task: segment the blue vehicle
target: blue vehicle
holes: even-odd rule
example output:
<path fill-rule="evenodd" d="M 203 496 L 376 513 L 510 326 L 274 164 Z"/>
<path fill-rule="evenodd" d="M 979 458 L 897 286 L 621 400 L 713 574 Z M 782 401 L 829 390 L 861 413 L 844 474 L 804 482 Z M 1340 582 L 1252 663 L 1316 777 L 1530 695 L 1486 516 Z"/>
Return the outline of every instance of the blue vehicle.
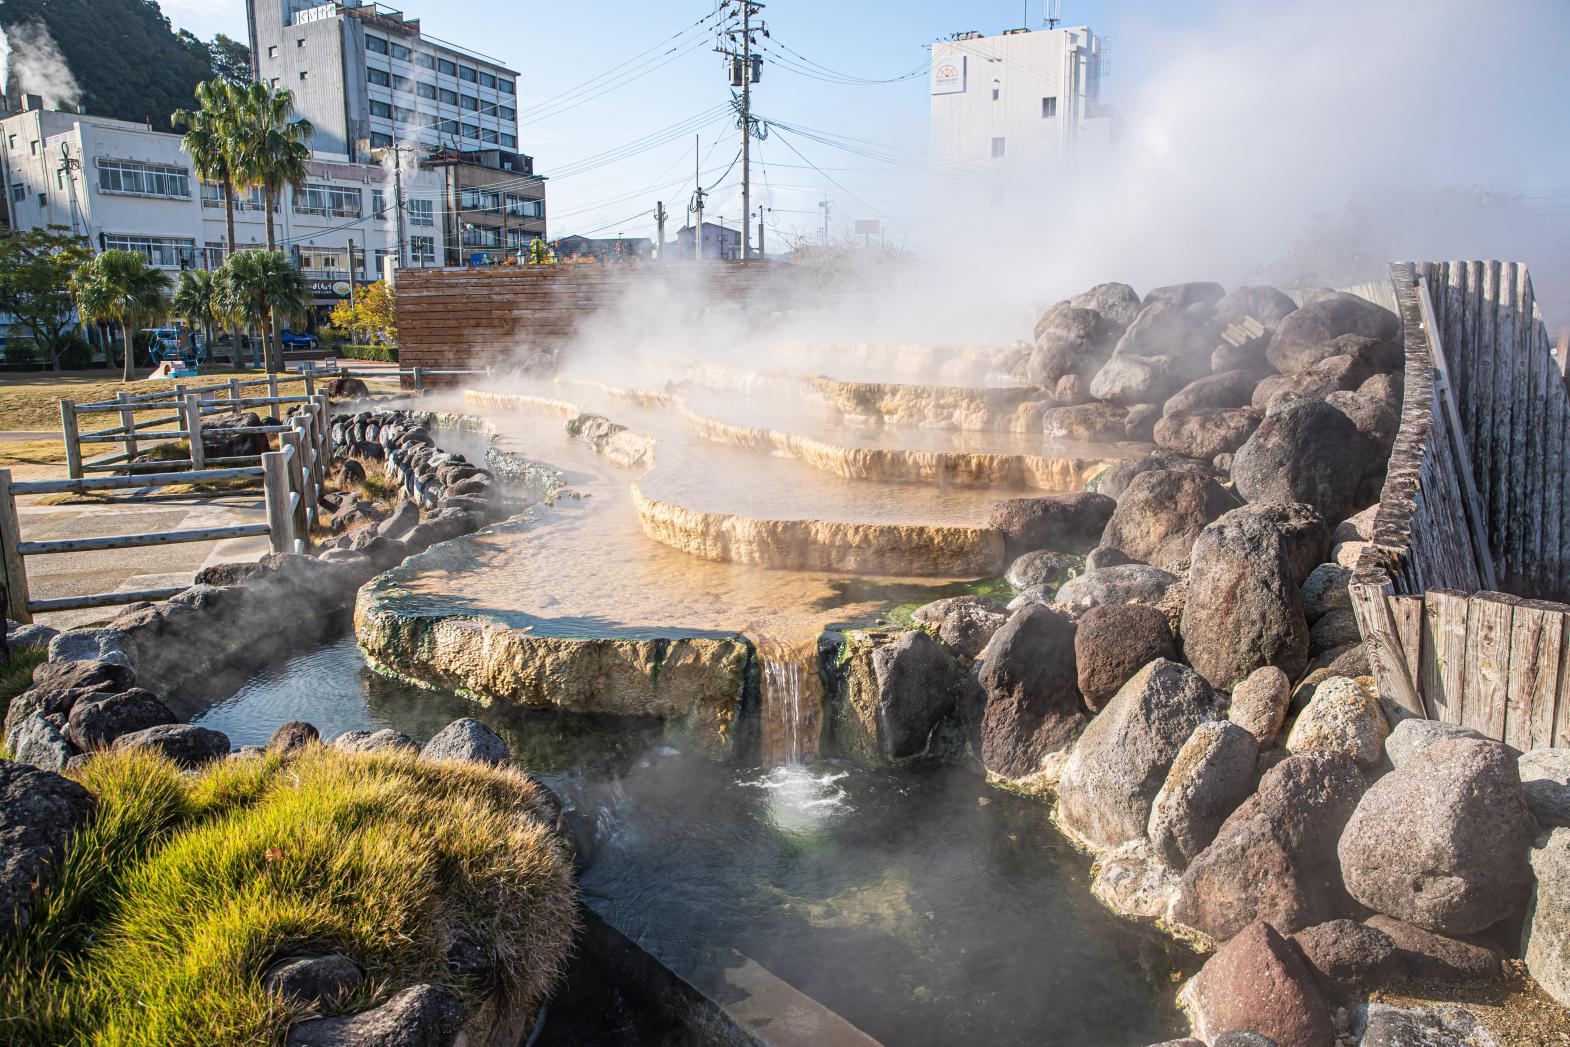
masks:
<path fill-rule="evenodd" d="M 280 332 L 280 341 L 284 350 L 315 350 L 319 344 L 319 340 L 315 334 L 295 332 L 285 329 Z"/>

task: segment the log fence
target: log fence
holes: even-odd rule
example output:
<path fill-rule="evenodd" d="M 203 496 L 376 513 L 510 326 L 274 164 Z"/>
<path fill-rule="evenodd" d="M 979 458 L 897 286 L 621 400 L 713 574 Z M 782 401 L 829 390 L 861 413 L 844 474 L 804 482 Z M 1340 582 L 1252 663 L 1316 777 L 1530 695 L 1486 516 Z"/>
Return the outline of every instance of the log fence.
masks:
<path fill-rule="evenodd" d="M 1570 596 L 1570 485 L 1564 456 L 1570 441 L 1570 399 L 1523 265 L 1496 261 L 1392 265 L 1391 280 L 1402 323 L 1406 365 L 1402 418 L 1370 541 L 1359 557 L 1350 588 L 1353 607 L 1381 696 L 1393 717 L 1416 716 L 1464 726 L 1523 750 L 1570 745 L 1570 606 L 1562 602 Z"/>

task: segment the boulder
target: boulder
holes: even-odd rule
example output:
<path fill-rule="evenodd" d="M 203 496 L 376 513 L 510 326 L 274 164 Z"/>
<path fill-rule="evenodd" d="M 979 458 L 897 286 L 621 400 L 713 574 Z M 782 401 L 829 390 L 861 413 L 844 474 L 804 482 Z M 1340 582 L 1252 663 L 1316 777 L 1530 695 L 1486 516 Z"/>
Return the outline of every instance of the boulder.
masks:
<path fill-rule="evenodd" d="M 1141 299 L 1131 286 L 1123 283 L 1108 282 L 1098 285 L 1069 299 L 1067 304 L 1072 308 L 1094 310 L 1109 320 L 1124 327 L 1133 322 L 1141 307 Z"/>
<path fill-rule="evenodd" d="M 1103 546 L 1099 546 L 1086 555 L 1084 563 L 1085 571 L 1101 570 L 1106 568 L 1127 565 L 1133 563 L 1126 554 L 1119 550 Z"/>
<path fill-rule="evenodd" d="M 1303 584 L 1302 595 L 1306 620 L 1312 625 L 1332 611 L 1352 608 L 1349 587 L 1353 573 L 1352 569 L 1331 563 L 1324 563 L 1315 567 Z"/>
<path fill-rule="evenodd" d="M 1212 479 L 1189 472 L 1170 470 L 1144 472 L 1134 478 L 1120 498 L 1101 536 L 1101 545 L 1118 549 L 1133 559 L 1170 571 L 1180 570 L 1188 563 L 1195 541 L 1206 526 L 1236 505 L 1234 497 Z"/>
<path fill-rule="evenodd" d="M 1464 1006 L 1397 1006 L 1370 1001 L 1362 1007 L 1353 1031 L 1359 1032 L 1358 1047 L 1503 1047 L 1480 1018 Z"/>
<path fill-rule="evenodd" d="M 1211 843 L 1223 822 L 1251 792 L 1259 745 L 1252 734 L 1232 722 L 1217 720 L 1200 724 L 1179 751 L 1152 806 L 1147 833 L 1153 855 L 1171 869 L 1180 872 Z"/>
<path fill-rule="evenodd" d="M 1160 604 L 1171 587 L 1177 583 L 1177 578 L 1169 572 L 1142 564 L 1127 564 L 1092 571 L 1063 584 L 1058 590 L 1053 602 L 1057 605 L 1078 610 L 1113 604 L 1138 603 L 1153 606 Z"/>
<path fill-rule="evenodd" d="M 1309 652 L 1311 657 L 1316 657 L 1327 651 L 1339 650 L 1361 642 L 1361 633 L 1354 613 L 1351 606 L 1337 608 L 1323 615 L 1311 625 L 1309 633 Z"/>
<path fill-rule="evenodd" d="M 1214 407 L 1178 411 L 1166 414 L 1154 425 L 1153 438 L 1158 446 L 1186 456 L 1211 460 L 1219 455 L 1233 452 L 1243 445 L 1261 421 L 1259 413 L 1249 408 Z"/>
<path fill-rule="evenodd" d="M 1536 830 L 1525 802 L 1513 752 L 1499 743 L 1462 740 L 1436 743 L 1374 784 L 1361 800 L 1340 841 L 1339 854 L 1348 892 L 1370 909 L 1445 935 L 1477 933 L 1522 910 L 1531 880 L 1527 853 Z"/>
<path fill-rule="evenodd" d="M 275 730 L 271 736 L 267 745 L 267 750 L 285 755 L 293 754 L 303 750 L 309 745 L 320 741 L 320 734 L 317 728 L 308 722 L 295 720 L 287 722 Z"/>
<path fill-rule="evenodd" d="M 1173 302 L 1148 301 L 1118 341 L 1113 356 L 1145 358 L 1168 356 L 1172 358 L 1175 377 L 1180 379 L 1168 389 L 1168 395 L 1207 370 L 1204 366 L 1216 344 L 1221 329 L 1205 306 L 1192 310 Z"/>
<path fill-rule="evenodd" d="M 127 667 L 121 664 L 86 661 L 51 662 L 40 663 L 34 670 L 32 687 L 13 698 L 6 711 L 5 724 L 7 736 L 23 718 L 33 714 L 52 715 L 69 713 L 75 702 L 86 695 L 119 692 L 129 689 L 135 683 L 135 674 Z"/>
<path fill-rule="evenodd" d="M 876 728 L 881 756 L 890 760 L 906 759 L 926 754 L 933 731 L 954 706 L 959 679 L 959 671 L 952 657 L 922 631 L 914 630 L 902 634 L 892 642 L 874 650 L 871 659 L 876 687 Z M 975 604 L 959 604 L 949 610 L 951 614 L 980 609 Z"/>
<path fill-rule="evenodd" d="M 1187 661 L 1215 687 L 1228 691 L 1259 667 L 1273 664 L 1293 678 L 1306 666 L 1308 632 L 1301 605 L 1300 580 L 1294 578 L 1288 541 L 1280 528 L 1259 514 L 1232 513 L 1204 528 L 1193 545 L 1187 597 L 1180 629 Z"/>
<path fill-rule="evenodd" d="M 427 515 L 402 537 L 402 541 L 409 549 L 420 550 L 470 533 L 480 528 L 480 520 L 473 514 L 457 508 L 441 508 Z"/>
<path fill-rule="evenodd" d="M 1125 420 L 1127 413 L 1125 408 L 1108 403 L 1093 402 L 1072 406 L 1052 408 L 1042 413 L 1042 432 L 1047 439 L 1081 443 L 1116 443 L 1125 439 Z"/>
<path fill-rule="evenodd" d="M 1279 734 L 1289 708 L 1291 699 L 1290 680 L 1282 670 L 1275 666 L 1265 666 L 1255 670 L 1235 686 L 1232 692 L 1228 718 L 1254 736 L 1262 748 L 1273 745 Z"/>
<path fill-rule="evenodd" d="M 290 957 L 273 964 L 264 974 L 263 983 L 270 992 L 291 1003 L 307 1005 L 337 1002 L 358 987 L 364 980 L 364 972 L 351 960 L 338 952 L 305 956 Z"/>
<path fill-rule="evenodd" d="M 1075 556 L 1045 549 L 1041 549 L 1022 554 L 1011 562 L 1005 574 L 1005 579 L 1019 590 L 1034 587 L 1055 587 L 1082 572 L 1082 562 Z"/>
<path fill-rule="evenodd" d="M 388 517 L 375 526 L 376 533 L 395 539 L 400 538 L 420 522 L 420 510 L 416 503 L 407 498 L 401 498 Z"/>
<path fill-rule="evenodd" d="M 1366 447 L 1351 420 L 1322 400 L 1300 399 L 1285 405 L 1264 420 L 1246 443 L 1234 454 L 1232 478 L 1239 493 L 1250 502 L 1303 502 L 1313 507 L 1325 520 L 1341 520 L 1354 508 L 1358 485 L 1368 466 Z"/>
<path fill-rule="evenodd" d="M 1220 479 L 1222 474 L 1217 474 L 1209 462 L 1191 458 L 1163 449 L 1157 449 L 1142 457 L 1121 459 L 1104 471 L 1096 478 L 1097 490 L 1115 499 L 1121 498 L 1136 476 L 1146 472 L 1162 470 L 1174 470 L 1194 473 L 1212 479 Z"/>
<path fill-rule="evenodd" d="M 431 760 L 464 761 L 503 766 L 511 762 L 511 754 L 505 741 L 491 729 L 476 719 L 465 717 L 452 722 L 432 736 L 421 749 L 421 758 Z"/>
<path fill-rule="evenodd" d="M 1089 387 L 1089 378 L 1079 374 L 1069 374 L 1059 379 L 1052 389 L 1052 400 L 1059 406 L 1076 406 L 1084 404 L 1090 400 Z"/>
<path fill-rule="evenodd" d="M 1518 759 L 1517 766 L 1528 808 L 1541 827 L 1570 827 L 1570 748 L 1546 748 L 1527 752 Z"/>
<path fill-rule="evenodd" d="M 1570 828 L 1556 828 L 1541 837 L 1530 852 L 1530 862 L 1535 877 L 1523 935 L 1523 957 L 1532 976 L 1542 988 L 1562 1006 L 1570 1008 Z"/>
<path fill-rule="evenodd" d="M 1173 920 L 1224 941 L 1259 919 L 1287 934 L 1352 913 L 1355 907 L 1345 893 L 1337 863 L 1336 844 L 1367 783 L 1353 761 L 1338 752 L 1316 752 L 1286 757 L 1265 772 L 1256 791 L 1225 820 L 1211 845 L 1192 860 L 1182 878 L 1171 912 Z"/>
<path fill-rule="evenodd" d="M 66 631 L 58 634 L 48 642 L 48 659 L 53 662 L 65 662 L 80 661 L 112 663 L 135 669 L 128 638 L 122 630 L 111 628 L 91 628 Z"/>
<path fill-rule="evenodd" d="M 1363 362 L 1351 356 L 1339 355 L 1322 360 L 1305 370 L 1292 373 L 1268 376 L 1260 381 L 1253 394 L 1251 405 L 1254 409 L 1268 413 L 1277 398 L 1290 394 L 1301 397 L 1323 399 L 1336 392 L 1353 392 L 1372 374 Z"/>
<path fill-rule="evenodd" d="M 1300 589 L 1314 569 L 1324 561 L 1329 552 L 1328 536 L 1329 529 L 1323 517 L 1308 504 L 1265 501 L 1252 503 L 1234 510 L 1220 518 L 1223 522 L 1233 516 L 1251 516 L 1267 521 L 1279 532 L 1285 544 L 1285 551 L 1294 586 Z"/>
<path fill-rule="evenodd" d="M 362 380 L 349 376 L 340 376 L 331 379 L 324 384 L 323 389 L 331 400 L 346 400 L 362 398 L 369 396 L 369 389 Z"/>
<path fill-rule="evenodd" d="M 1216 717 L 1219 703 L 1213 691 L 1196 673 L 1172 661 L 1160 658 L 1138 671 L 1089 724 L 1067 760 L 1059 786 L 1059 817 L 1065 827 L 1094 847 L 1110 849 L 1145 836 L 1152 804 L 1183 744 L 1199 724 Z"/>
<path fill-rule="evenodd" d="M 1086 706 L 1093 712 L 1099 711 L 1142 667 L 1159 658 L 1176 660 L 1176 644 L 1165 612 L 1153 607 L 1134 604 L 1113 604 L 1091 608 L 1080 618 L 1074 640 L 1079 689 Z"/>
<path fill-rule="evenodd" d="M 1160 404 L 1152 403 L 1129 405 L 1125 419 L 1124 435 L 1128 442 L 1149 443 L 1153 438 L 1155 425 L 1161 418 Z"/>
<path fill-rule="evenodd" d="M 35 713 L 22 719 L 8 737 L 7 744 L 12 760 L 47 770 L 61 770 L 77 751 L 54 721 L 58 715 L 51 719 Z"/>
<path fill-rule="evenodd" d="M 976 677 L 985 701 L 979 722 L 980 760 L 988 770 L 1008 778 L 1025 777 L 1039 770 L 1043 757 L 1068 747 L 1085 723 L 1075 669 L 1075 625 L 1066 616 L 1037 604 L 1019 608 L 992 638 L 978 661 Z"/>
<path fill-rule="evenodd" d="M 1085 549 L 1094 546 L 1118 504 L 1108 496 L 1092 492 L 1076 492 L 1067 494 L 1004 500 L 994 504 L 989 515 L 989 525 L 1003 533 L 1007 548 L 1014 554 L 1040 549 L 1065 550 Z"/>
<path fill-rule="evenodd" d="M 1076 307 L 1069 303 L 1059 303 L 1042 316 L 1035 328 L 1035 345 L 1026 362 L 1026 376 L 1034 384 L 1050 388 L 1063 377 L 1074 374 L 1090 375 L 1110 356 L 1125 326 L 1093 309 Z"/>
<path fill-rule="evenodd" d="M 1225 293 L 1224 289 L 1220 284 L 1212 282 L 1191 282 L 1158 287 L 1148 291 L 1143 300 L 1143 306 L 1147 307 L 1159 302 L 1185 309 L 1196 304 L 1209 307 L 1215 306 L 1223 297 Z"/>
<path fill-rule="evenodd" d="M 341 483 L 348 485 L 359 485 L 366 481 L 367 475 L 364 465 L 355 458 L 347 458 L 340 461 L 338 465 L 338 477 Z M 340 500 L 340 509 L 344 501 Z"/>
<path fill-rule="evenodd" d="M 1186 383 L 1188 374 L 1180 368 L 1176 357 L 1166 354 L 1148 357 L 1119 353 L 1114 355 L 1097 371 L 1090 384 L 1090 395 L 1097 400 L 1126 407 L 1138 404 L 1161 404 Z"/>
<path fill-rule="evenodd" d="M 1215 316 L 1218 321 L 1228 325 L 1241 323 L 1245 318 L 1252 317 L 1267 329 L 1273 329 L 1298 308 L 1294 300 L 1278 289 L 1270 286 L 1246 286 L 1236 288 L 1226 294 L 1215 304 Z"/>
<path fill-rule="evenodd" d="M 401 991 L 376 1008 L 355 1015 L 307 1018 L 297 1022 L 289 1029 L 287 1047 L 448 1047 L 463 1025 L 464 1009 L 461 997 L 451 989 L 429 985 L 418 985 Z"/>
<path fill-rule="evenodd" d="M 1198 1037 L 1212 1043 L 1226 1032 L 1243 1031 L 1264 1035 L 1284 1047 L 1335 1047 L 1333 1020 L 1298 949 L 1267 923 L 1257 922 L 1247 927 L 1218 951 L 1183 989 L 1180 998 Z"/>
<path fill-rule="evenodd" d="M 1373 675 L 1366 646 L 1359 642 L 1326 651 L 1311 660 L 1306 671 L 1310 673 L 1322 669 L 1326 670 L 1330 675 L 1358 678 Z"/>
<path fill-rule="evenodd" d="M 351 753 L 366 753 L 403 750 L 418 750 L 418 745 L 405 733 L 385 728 L 376 731 L 360 730 L 352 730 L 339 735 L 330 743 L 332 748 Z"/>
<path fill-rule="evenodd" d="M 1266 333 L 1261 336 L 1236 342 L 1224 341 L 1211 352 L 1211 370 L 1215 375 L 1232 371 L 1243 371 L 1257 381 L 1275 374 L 1276 370 L 1265 357 L 1270 336 Z M 1252 386 L 1249 400 L 1244 402 L 1252 402 Z"/>
<path fill-rule="evenodd" d="M 1334 995 L 1348 995 L 1364 992 L 1390 984 L 1405 973 L 1394 940 L 1382 931 L 1352 919 L 1337 919 L 1308 928 L 1293 935 L 1292 939 L 1307 962 L 1322 992 Z"/>
<path fill-rule="evenodd" d="M 1438 934 L 1387 916 L 1375 914 L 1363 922 L 1387 936 L 1395 943 L 1397 955 L 1407 975 L 1416 980 L 1433 983 L 1459 983 L 1497 979 L 1501 976 L 1504 955 L 1492 946 Z"/>
<path fill-rule="evenodd" d="M 1389 728 L 1378 700 L 1354 680 L 1342 677 L 1334 677 L 1320 682 L 1308 704 L 1298 716 L 1288 735 L 1285 748 L 1294 753 L 1324 750 L 1343 752 L 1365 770 L 1374 770 L 1384 763 L 1384 744 Z"/>
<path fill-rule="evenodd" d="M 1316 350 L 1343 335 L 1358 335 L 1381 341 L 1394 341 L 1400 333 L 1400 321 L 1394 313 L 1355 295 L 1343 292 L 1326 292 L 1284 317 L 1275 330 L 1267 354 L 1271 364 L 1284 373 L 1303 370 L 1319 361 Z"/>
<path fill-rule="evenodd" d="M 121 735 L 114 739 L 112 748 L 119 750 L 130 749 L 145 749 L 158 752 L 182 768 L 191 769 L 211 760 L 227 757 L 230 750 L 230 738 L 221 732 L 192 724 L 170 723 L 155 726 Z"/>
<path fill-rule="evenodd" d="M 160 725 L 175 724 L 176 718 L 158 698 L 146 690 L 135 688 L 116 694 L 92 694 L 79 699 L 71 708 L 65 734 L 76 748 L 85 752 L 110 746 L 121 736 Z"/>
<path fill-rule="evenodd" d="M 1238 408 L 1250 405 L 1257 380 L 1246 370 L 1236 369 L 1196 379 L 1169 398 L 1163 406 L 1163 415 L 1217 408 Z"/>
<path fill-rule="evenodd" d="M 268 434 L 255 431 L 264 424 L 264 420 L 254 412 L 235 413 L 206 417 L 200 422 L 201 439 L 204 455 L 209 458 L 255 456 L 271 451 Z"/>
<path fill-rule="evenodd" d="M 36 624 L 23 625 L 6 620 L 6 644 L 12 653 L 35 647 L 47 651 L 48 644 L 59 631 L 49 626 Z"/>
<path fill-rule="evenodd" d="M 1354 425 L 1365 443 L 1368 462 L 1384 462 L 1389 458 L 1400 424 L 1400 400 L 1364 392 L 1336 390 L 1325 396 L 1327 402 L 1345 415 Z"/>
<path fill-rule="evenodd" d="M 28 928 L 33 894 L 55 881 L 73 833 L 85 825 L 93 814 L 94 798 L 81 786 L 63 776 L 10 760 L 0 759 L 0 858 L 0 935 L 8 936 Z"/>
<path fill-rule="evenodd" d="M 1001 613 L 1006 609 L 1004 604 L 991 598 L 972 594 L 936 600 L 922 606 L 912 613 L 912 618 L 919 624 L 938 626 L 954 608 L 969 605 L 988 612 Z"/>
<path fill-rule="evenodd" d="M 953 607 L 938 623 L 937 636 L 941 643 L 966 665 L 978 657 L 996 632 L 1008 621 L 1008 614 L 992 611 L 974 604 L 962 603 Z M 1045 590 L 1028 589 L 1025 593 L 1045 592 Z M 1027 602 L 1049 603 L 1049 598 Z M 1010 605 L 1009 611 L 1017 609 Z"/>

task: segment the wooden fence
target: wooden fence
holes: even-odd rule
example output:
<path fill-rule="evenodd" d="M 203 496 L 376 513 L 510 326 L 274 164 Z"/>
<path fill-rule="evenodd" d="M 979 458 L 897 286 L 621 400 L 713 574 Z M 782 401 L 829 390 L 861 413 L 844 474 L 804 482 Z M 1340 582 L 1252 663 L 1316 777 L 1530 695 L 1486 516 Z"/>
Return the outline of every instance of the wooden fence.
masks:
<path fill-rule="evenodd" d="M 1391 711 L 1466 726 L 1522 749 L 1570 744 L 1570 607 L 1545 598 L 1564 599 L 1570 588 L 1570 554 L 1563 532 L 1570 510 L 1564 451 L 1570 436 L 1570 404 L 1524 265 L 1494 262 L 1392 265 L 1391 279 L 1403 326 L 1406 364 L 1402 419 L 1370 542 L 1358 561 L 1350 592 L 1378 685 Z"/>

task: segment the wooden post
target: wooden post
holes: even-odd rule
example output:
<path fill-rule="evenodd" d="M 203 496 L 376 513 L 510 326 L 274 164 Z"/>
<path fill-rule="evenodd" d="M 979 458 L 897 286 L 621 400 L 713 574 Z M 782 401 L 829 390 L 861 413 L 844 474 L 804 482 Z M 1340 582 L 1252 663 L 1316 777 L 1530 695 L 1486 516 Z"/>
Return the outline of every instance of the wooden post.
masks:
<path fill-rule="evenodd" d="M 191 467 L 193 471 L 202 471 L 205 467 L 205 452 L 201 432 L 201 401 L 197 394 L 188 394 L 184 399 L 185 427 L 188 433 L 188 442 L 190 449 Z"/>
<path fill-rule="evenodd" d="M 123 445 L 128 462 L 133 460 L 138 452 L 138 447 L 134 428 L 135 422 L 134 411 L 128 406 L 120 411 L 121 425 L 128 431 Z M 124 403 L 129 403 L 131 398 L 129 393 L 124 390 L 119 390 L 116 399 Z"/>
<path fill-rule="evenodd" d="M 305 395 L 308 397 L 314 396 L 315 388 L 314 362 L 307 361 L 303 369 L 303 376 Z"/>
<path fill-rule="evenodd" d="M 281 443 L 293 449 L 293 453 L 289 457 L 288 466 L 290 490 L 300 495 L 294 509 L 293 522 L 295 538 L 307 538 L 308 527 L 307 501 L 309 494 L 305 480 L 305 471 L 304 460 L 305 450 L 303 437 L 299 430 L 295 429 L 280 434 Z"/>
<path fill-rule="evenodd" d="M 228 397 L 231 402 L 238 401 L 241 397 L 241 392 L 239 380 L 233 377 L 228 380 Z"/>
<path fill-rule="evenodd" d="M 276 372 L 270 372 L 267 376 L 268 388 L 270 397 L 276 399 L 279 395 L 279 386 L 278 377 Z"/>
<path fill-rule="evenodd" d="M 7 602 L 6 615 L 19 623 L 30 624 L 33 620 L 28 605 L 30 600 L 24 560 L 19 551 L 20 530 L 14 497 L 11 490 L 11 473 L 9 469 L 0 469 L 0 555 L 0 561 L 3 565 L 6 584 Z"/>
<path fill-rule="evenodd" d="M 417 366 L 412 369 L 412 382 L 414 391 L 419 392 L 423 392 L 424 388 L 424 368 Z"/>
<path fill-rule="evenodd" d="M 273 553 L 293 552 L 294 532 L 293 518 L 289 506 L 289 470 L 286 452 L 265 452 L 261 457 L 263 475 L 264 498 L 269 529 L 270 547 Z"/>
<path fill-rule="evenodd" d="M 62 399 L 60 403 L 62 426 L 62 434 L 67 460 L 68 477 L 72 479 L 81 479 L 83 476 L 81 451 L 75 401 Z"/>

